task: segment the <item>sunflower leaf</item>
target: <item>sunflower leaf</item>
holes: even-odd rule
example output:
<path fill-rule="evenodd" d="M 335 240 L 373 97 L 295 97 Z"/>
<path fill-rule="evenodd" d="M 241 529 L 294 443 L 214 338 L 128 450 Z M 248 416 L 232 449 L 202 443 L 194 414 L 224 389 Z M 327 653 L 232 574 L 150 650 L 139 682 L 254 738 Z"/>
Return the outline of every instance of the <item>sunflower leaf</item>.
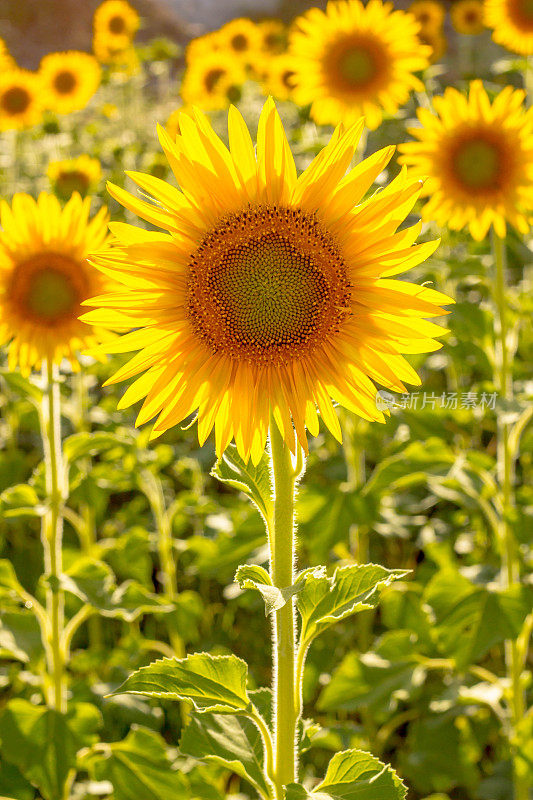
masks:
<path fill-rule="evenodd" d="M 233 655 L 227 656 L 212 656 L 206 653 L 197 653 L 182 659 L 169 658 L 156 661 L 132 674 L 113 694 L 126 693 L 171 700 L 190 700 L 198 712 L 235 713 L 247 713 L 251 707 L 251 701 L 246 691 L 247 673 L 247 666 L 245 662 Z"/>
<path fill-rule="evenodd" d="M 297 604 L 302 619 L 301 640 L 303 647 L 308 647 L 314 638 L 333 624 L 357 612 L 374 607 L 378 601 L 381 590 L 397 579 L 404 577 L 409 572 L 404 570 L 389 570 L 379 565 L 368 564 L 347 566 L 337 569 L 332 578 L 323 575 L 309 576 L 302 590 L 298 595 Z"/>
<path fill-rule="evenodd" d="M 239 583 L 241 589 L 249 588 L 256 589 L 262 596 L 265 603 L 265 615 L 267 616 L 283 607 L 289 599 L 302 591 L 308 578 L 323 576 L 325 567 L 311 568 L 302 571 L 297 577 L 295 583 L 290 586 L 281 589 L 273 586 L 269 573 L 262 567 L 255 565 L 240 565 L 235 576 L 235 581 Z"/>
<path fill-rule="evenodd" d="M 252 465 L 251 459 L 247 464 L 240 456 L 235 445 L 229 445 L 218 460 L 211 471 L 211 475 L 223 483 L 244 493 L 255 504 L 267 525 L 273 516 L 273 510 L 272 489 L 268 456 L 264 453 L 257 466 Z"/>
<path fill-rule="evenodd" d="M 324 780 L 311 791 L 296 783 L 289 784 L 286 788 L 285 800 L 406 800 L 406 787 L 391 767 L 384 764 L 370 754 L 360 750 L 349 750 L 335 754 L 330 762 Z"/>

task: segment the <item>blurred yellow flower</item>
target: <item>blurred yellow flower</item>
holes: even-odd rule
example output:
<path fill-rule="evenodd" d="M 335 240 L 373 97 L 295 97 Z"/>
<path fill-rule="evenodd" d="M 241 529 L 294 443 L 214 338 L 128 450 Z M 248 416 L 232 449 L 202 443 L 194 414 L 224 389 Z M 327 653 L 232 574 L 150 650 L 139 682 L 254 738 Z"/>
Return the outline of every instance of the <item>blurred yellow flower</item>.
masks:
<path fill-rule="evenodd" d="M 230 103 L 237 102 L 240 98 L 242 86 L 246 80 L 244 65 L 231 54 L 224 51 L 205 54 L 203 58 L 197 59 L 190 63 L 184 74 L 181 87 L 181 96 L 185 104 L 197 105 L 207 110 L 226 108 Z"/>
<path fill-rule="evenodd" d="M 244 120 L 233 105 L 229 112 L 229 151 L 200 111 L 180 119 L 181 134 L 175 143 L 161 127 L 160 140 L 181 190 L 143 173 L 127 173 L 135 183 L 154 198 L 154 204 L 112 185 L 109 192 L 124 206 L 169 233 L 159 233 L 119 223 L 110 226 L 120 243 L 90 260 L 123 285 L 121 292 L 103 294 L 84 303 L 97 307 L 82 317 L 91 324 L 136 329 L 98 352 L 139 352 L 107 382 L 113 383 L 139 375 L 118 404 L 124 408 L 146 397 L 137 419 L 139 425 L 157 416 L 152 436 L 157 436 L 198 410 L 198 436 L 202 444 L 214 427 L 218 455 L 233 438 L 243 458 L 258 462 L 264 450 L 271 412 L 288 446 L 295 452 L 295 437 L 307 449 L 306 427 L 314 437 L 319 431 L 318 409 L 325 426 L 340 440 L 341 431 L 332 399 L 365 419 L 383 421 L 373 380 L 396 391 L 405 391 L 403 381 L 419 384 L 419 377 L 400 353 L 419 353 L 438 349 L 443 328 L 424 319 L 442 314 L 441 305 L 450 299 L 430 288 L 389 279 L 429 257 L 437 242 L 412 246 L 420 230 L 420 224 L 397 231 L 415 202 L 422 186 L 403 171 L 388 187 L 364 200 L 370 186 L 389 161 L 395 148 L 385 147 L 347 173 L 363 129 L 362 120 L 345 130 L 339 125 L 331 140 L 299 178 L 284 130 L 272 99 L 264 105 L 259 124 L 256 151 Z"/>
<path fill-rule="evenodd" d="M 505 237 L 506 221 L 525 234 L 529 228 L 527 217 L 533 207 L 533 109 L 527 110 L 523 104 L 525 92 L 508 87 L 502 90 L 491 103 L 481 81 L 473 81 L 467 98 L 454 88 L 447 88 L 443 96 L 433 98 L 436 115 L 425 109 L 418 109 L 417 114 L 422 127 L 408 129 L 419 141 L 398 145 L 402 155 L 399 162 L 411 166 L 416 176 L 428 177 L 423 190 L 429 199 L 423 210 L 423 217 L 455 230 L 468 227 L 474 239 L 483 240 L 492 224 L 498 236 Z"/>
<path fill-rule="evenodd" d="M 406 103 L 412 89 L 423 91 L 424 85 L 414 73 L 427 67 L 431 49 L 421 45 L 417 37 L 419 26 L 414 17 L 378 0 L 372 0 L 365 6 L 358 0 L 344 0 L 340 2 L 329 2 L 325 12 L 314 8 L 295 21 L 295 27 L 290 37 L 290 51 L 295 57 L 295 102 L 301 105 L 311 104 L 311 116 L 318 124 L 337 124 L 340 119 L 348 124 L 364 114 L 368 127 L 375 129 L 380 123 L 384 112 L 394 115 L 400 106 Z"/>
<path fill-rule="evenodd" d="M 85 107 L 100 85 L 101 75 L 101 69 L 95 57 L 82 51 L 69 51 L 52 53 L 42 58 L 38 72 L 42 80 L 45 107 L 58 113 L 67 114 Z"/>
<path fill-rule="evenodd" d="M 221 49 L 221 44 L 220 39 L 215 32 L 191 40 L 186 47 L 185 56 L 186 63 L 189 65 L 199 58 L 203 58 L 206 54 L 210 54 Z"/>
<path fill-rule="evenodd" d="M 441 60 L 447 50 L 447 40 L 445 35 L 442 30 L 440 31 L 428 31 L 419 33 L 419 40 L 425 45 L 431 47 L 430 63 L 435 63 Z"/>
<path fill-rule="evenodd" d="M 533 6 L 531 0 L 485 0 L 485 21 L 487 26 L 493 29 L 492 35 L 494 40 L 511 51 L 528 56 L 533 55 Z"/>
<path fill-rule="evenodd" d="M 475 35 L 479 34 L 485 29 L 484 16 L 484 4 L 482 0 L 457 0 L 452 6 L 450 12 L 451 20 L 454 27 L 459 33 L 470 35 Z"/>
<path fill-rule="evenodd" d="M 180 116 L 185 113 L 191 117 L 193 116 L 193 109 L 187 106 L 181 106 L 173 111 L 169 116 L 166 122 L 165 127 L 167 132 L 172 139 L 175 139 L 177 135 L 181 135 L 180 122 Z"/>
<path fill-rule="evenodd" d="M 4 40 L 0 38 L 0 73 L 4 71 L 16 69 L 17 67 L 15 60 L 11 55 Z"/>
<path fill-rule="evenodd" d="M 100 63 L 109 65 L 113 71 L 117 71 L 124 72 L 131 75 L 136 73 L 139 69 L 139 60 L 135 48 L 131 45 L 125 48 L 114 46 L 110 40 L 95 37 L 93 40 L 93 51 L 96 58 Z"/>
<path fill-rule="evenodd" d="M 260 29 L 252 20 L 245 18 L 235 18 L 221 27 L 217 34 L 222 49 L 227 51 L 243 61 L 247 62 L 262 49 L 262 35 Z"/>
<path fill-rule="evenodd" d="M 55 194 L 64 200 L 68 200 L 74 192 L 78 192 L 82 197 L 94 191 L 101 178 L 102 171 L 99 160 L 84 154 L 74 159 L 50 162 L 47 169 L 47 173 Z"/>
<path fill-rule="evenodd" d="M 12 129 L 22 129 L 39 123 L 42 118 L 42 84 L 39 76 L 34 73 L 20 69 L 15 69 L 0 73 L 0 131 Z"/>
<path fill-rule="evenodd" d="M 437 33 L 441 32 L 443 26 L 445 15 L 445 10 L 443 4 L 437 0 L 416 0 L 409 6 L 408 10 L 416 19 L 420 26 L 420 31 L 422 34 L 431 33 Z"/>
<path fill-rule="evenodd" d="M 10 370 L 18 366 L 26 376 L 33 367 L 38 368 L 43 358 L 59 364 L 63 357 L 69 359 L 74 369 L 78 369 L 76 352 L 99 343 L 106 333 L 91 329 L 79 321 L 80 303 L 108 285 L 107 279 L 85 260 L 88 252 L 102 247 L 106 239 L 107 211 L 103 208 L 89 221 L 90 198 L 84 200 L 76 193 L 62 210 L 57 197 L 41 192 L 37 202 L 27 194 L 15 194 L 11 208 L 5 200 L 0 203 L 1 230 L 0 235 L 0 344 L 10 342 L 8 362 Z"/>
<path fill-rule="evenodd" d="M 274 54 L 281 54 L 287 49 L 288 32 L 286 26 L 279 20 L 273 19 L 263 21 L 258 24 L 258 28 L 261 36 L 261 48 L 265 53 Z"/>
<path fill-rule="evenodd" d="M 260 77 L 265 94 L 270 94 L 281 100 L 287 100 L 292 97 L 294 89 L 294 85 L 293 81 L 295 72 L 294 57 L 286 53 L 266 60 L 264 67 L 264 74 Z"/>
<path fill-rule="evenodd" d="M 139 16 L 135 9 L 125 0 L 106 0 L 96 9 L 93 20 L 94 32 L 95 37 L 117 49 L 126 49 L 132 41 L 139 27 Z"/>

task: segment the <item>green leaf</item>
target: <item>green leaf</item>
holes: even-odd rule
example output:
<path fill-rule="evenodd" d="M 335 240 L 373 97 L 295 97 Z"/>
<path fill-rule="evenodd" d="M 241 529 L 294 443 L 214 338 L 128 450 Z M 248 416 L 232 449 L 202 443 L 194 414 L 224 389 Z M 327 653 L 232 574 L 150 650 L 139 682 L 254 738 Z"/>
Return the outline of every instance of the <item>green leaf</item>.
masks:
<path fill-rule="evenodd" d="M 529 586 L 517 586 L 505 591 L 491 591 L 482 586 L 473 584 L 453 569 L 439 571 L 426 587 L 424 599 L 434 610 L 437 625 L 433 632 L 441 652 L 455 659 L 458 668 L 462 669 L 483 657 L 491 648 L 507 639 L 514 639 L 520 634 L 524 620 L 530 611 L 533 603 L 533 592 Z"/>
<path fill-rule="evenodd" d="M 45 511 L 45 506 L 40 500 L 34 488 L 27 484 L 17 484 L 6 489 L 0 495 L 0 514 L 6 518 L 12 518 L 20 516 L 42 516 Z"/>
<path fill-rule="evenodd" d="M 286 787 L 285 800 L 404 800 L 406 796 L 406 787 L 391 767 L 384 764 L 370 754 L 359 750 L 349 750 L 336 754 L 330 761 L 324 780 L 310 792 L 300 784 L 291 784 Z"/>
<path fill-rule="evenodd" d="M 129 622 L 134 620 L 143 613 L 168 612 L 172 611 L 174 607 L 165 598 L 151 593 L 135 581 L 129 580 L 117 587 L 113 573 L 109 566 L 103 562 L 86 557 L 82 557 L 75 561 L 71 568 L 62 576 L 61 583 L 65 591 L 72 593 L 85 603 L 89 604 L 105 617 L 117 617 Z"/>
<path fill-rule="evenodd" d="M 180 750 L 187 755 L 217 763 L 250 782 L 260 795 L 268 797 L 271 793 L 263 771 L 264 754 L 262 737 L 256 725 L 245 717 L 240 715 L 203 714 L 191 713 L 190 721 L 183 734 L 180 743 Z"/>
<path fill-rule="evenodd" d="M 2 754 L 5 759 L 16 766 L 25 778 L 35 785 L 46 800 L 56 800 L 63 797 L 65 784 L 71 770 L 75 768 L 77 750 L 92 744 L 97 739 L 95 735 L 101 721 L 100 714 L 94 706 L 88 703 L 78 703 L 71 706 L 67 714 L 62 714 L 56 710 L 34 705 L 22 699 L 13 699 L 7 705 L 0 719 L 0 737 L 2 741 Z"/>
<path fill-rule="evenodd" d="M 223 483 L 243 492 L 256 506 L 266 522 L 272 519 L 273 513 L 272 487 L 271 482 L 269 460 L 265 451 L 256 467 L 251 462 L 245 463 L 238 453 L 235 445 L 230 445 L 212 469 L 211 475 Z"/>
<path fill-rule="evenodd" d="M 0 613 L 0 657 L 17 660 L 23 663 L 36 663 L 43 654 L 42 639 L 40 627 L 36 617 L 31 611 L 24 609 L 14 609 Z"/>
<path fill-rule="evenodd" d="M 100 745 L 82 759 L 81 765 L 97 781 L 110 781 L 113 786 L 113 800 L 170 800 L 188 800 L 190 796 L 184 775 L 173 769 L 167 754 L 165 743 L 159 734 L 144 728 L 133 728 L 123 741 Z"/>
<path fill-rule="evenodd" d="M 120 434 L 104 431 L 96 431 L 94 432 L 81 432 L 73 434 L 65 439 L 63 443 L 63 451 L 65 460 L 71 463 L 78 459 L 98 454 L 118 446 L 122 448 L 126 445 L 133 443 L 133 437 L 129 443 L 123 430 Z"/>
<path fill-rule="evenodd" d="M 40 405 L 43 398 L 43 391 L 35 382 L 22 376 L 20 372 L 16 371 L 11 371 L 3 367 L 0 371 L 0 375 L 12 390 L 21 396 L 25 396 L 36 405 Z"/>
<path fill-rule="evenodd" d="M 12 564 L 8 559 L 0 559 L 0 593 L 14 597 L 19 597 L 23 588 L 19 582 Z"/>
<path fill-rule="evenodd" d="M 308 647 L 314 638 L 333 624 L 357 612 L 374 607 L 378 601 L 381 590 L 397 579 L 404 577 L 409 572 L 402 570 L 389 570 L 379 565 L 367 564 L 338 568 L 332 578 L 316 576 L 309 576 L 302 591 L 298 594 L 297 603 L 302 619 L 301 640 L 304 647 Z"/>
<path fill-rule="evenodd" d="M 221 713 L 233 713 L 247 711 L 250 707 L 250 699 L 246 691 L 247 673 L 247 666 L 245 662 L 233 655 L 227 656 L 212 656 L 206 653 L 197 653 L 182 659 L 171 658 L 159 660 L 133 673 L 113 694 L 130 693 L 171 700 L 190 700 L 198 711 L 209 711 Z"/>
<path fill-rule="evenodd" d="M 283 607 L 290 598 L 301 592 L 308 578 L 322 576 L 325 568 L 321 567 L 308 569 L 301 572 L 292 586 L 279 589 L 273 585 L 269 573 L 262 567 L 255 565 L 240 565 L 235 576 L 235 581 L 239 583 L 240 589 L 251 588 L 255 589 L 262 595 L 265 605 L 265 615 L 267 616 Z"/>
<path fill-rule="evenodd" d="M 21 774 L 17 767 L 2 760 L 0 763 L 0 800 L 34 800 L 35 796 L 35 789 Z"/>

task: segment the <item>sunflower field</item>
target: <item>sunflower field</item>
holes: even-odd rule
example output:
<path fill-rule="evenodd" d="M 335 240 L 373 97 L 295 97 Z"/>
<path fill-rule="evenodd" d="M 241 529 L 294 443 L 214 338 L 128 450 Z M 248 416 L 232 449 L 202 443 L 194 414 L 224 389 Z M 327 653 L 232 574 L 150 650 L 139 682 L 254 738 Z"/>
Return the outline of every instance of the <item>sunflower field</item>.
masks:
<path fill-rule="evenodd" d="M 44 52 L 29 66 L 17 54 L 14 11 L 0 49 L 0 800 L 533 800 L 533 554 L 533 327 L 533 8 L 531 0 L 368 0 L 280 3 L 279 16 L 262 16 L 261 3 L 248 3 L 249 16 L 236 16 L 223 0 L 213 5 L 227 20 L 216 29 L 208 18 L 181 39 L 147 36 L 146 2 L 108 0 L 92 5 L 87 49 Z"/>

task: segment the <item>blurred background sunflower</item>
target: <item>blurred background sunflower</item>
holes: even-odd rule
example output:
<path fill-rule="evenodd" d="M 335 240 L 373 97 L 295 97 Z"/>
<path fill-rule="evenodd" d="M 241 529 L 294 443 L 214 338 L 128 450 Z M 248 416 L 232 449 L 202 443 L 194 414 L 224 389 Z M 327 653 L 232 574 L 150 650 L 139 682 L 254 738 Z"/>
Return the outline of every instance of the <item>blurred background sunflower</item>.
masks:
<path fill-rule="evenodd" d="M 101 78 L 101 69 L 96 59 L 90 54 L 78 51 L 51 53 L 42 59 L 39 69 L 46 107 L 58 113 L 66 114 L 85 107 L 98 88 Z"/>

